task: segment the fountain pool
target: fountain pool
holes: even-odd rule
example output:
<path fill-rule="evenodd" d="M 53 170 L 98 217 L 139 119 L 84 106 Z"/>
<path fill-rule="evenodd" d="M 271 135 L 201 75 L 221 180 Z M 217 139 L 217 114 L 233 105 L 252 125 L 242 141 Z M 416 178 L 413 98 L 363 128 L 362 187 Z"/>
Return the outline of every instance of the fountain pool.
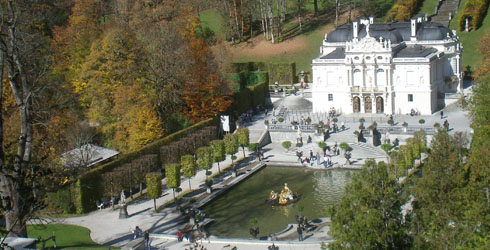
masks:
<path fill-rule="evenodd" d="M 216 221 L 208 226 L 207 230 L 210 234 L 222 237 L 237 238 L 250 238 L 249 230 L 251 218 L 257 218 L 260 231 L 259 236 L 263 236 L 278 232 L 286 228 L 288 223 L 296 223 L 295 216 L 299 214 L 300 207 L 303 207 L 302 215 L 310 219 L 325 217 L 325 208 L 329 205 L 338 204 L 343 194 L 344 186 L 350 181 L 351 175 L 355 170 L 316 171 L 294 167 L 281 167 L 267 166 L 202 208 L 208 218 L 212 218 Z M 289 188 L 302 196 L 297 203 L 285 206 L 268 206 L 265 201 L 272 190 L 280 192 L 283 187 L 284 183 L 288 183 Z"/>

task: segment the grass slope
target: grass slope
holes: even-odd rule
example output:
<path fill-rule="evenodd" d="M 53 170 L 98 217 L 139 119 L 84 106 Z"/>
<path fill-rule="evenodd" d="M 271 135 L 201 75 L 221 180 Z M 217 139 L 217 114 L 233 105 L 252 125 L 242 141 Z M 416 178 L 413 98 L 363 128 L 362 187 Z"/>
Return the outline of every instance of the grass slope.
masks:
<path fill-rule="evenodd" d="M 303 70 L 307 72 L 311 72 L 311 60 L 318 56 L 319 50 L 324 34 L 334 28 L 330 17 L 330 22 L 321 19 L 312 21 L 304 25 L 303 31 L 299 32 L 297 20 L 292 14 L 284 26 L 285 41 L 277 44 L 271 44 L 270 41 L 265 41 L 264 37 L 260 34 L 249 41 L 252 47 L 248 46 L 243 43 L 237 45 L 229 46 L 234 62 L 262 61 L 265 62 L 295 62 L 297 73 Z M 481 60 L 481 56 L 478 50 L 478 42 L 480 38 L 490 28 L 490 18 L 488 12 L 481 26 L 478 30 L 471 32 L 458 32 L 457 35 L 459 36 L 464 48 L 462 59 L 462 66 L 469 65 L 473 70 Z M 224 30 L 222 17 L 218 14 L 216 10 L 212 9 L 201 13 L 201 23 L 215 31 L 217 36 L 223 37 Z M 422 5 L 418 13 L 423 13 L 432 14 L 436 5 L 439 0 L 425 0 Z M 450 24 L 450 29 L 457 29 L 457 18 L 454 17 Z M 313 7 L 311 3 L 306 6 L 307 11 L 311 14 Z M 463 7 L 465 2 L 471 0 L 461 0 L 459 13 Z M 289 13 L 293 12 L 293 8 L 289 8 Z"/>
<path fill-rule="evenodd" d="M 420 9 L 417 14 L 426 14 L 430 16 L 430 15 L 434 14 L 435 7 L 439 1 L 440 0 L 425 0 L 422 4 L 420 8 Z"/>
<path fill-rule="evenodd" d="M 487 10 L 486 15 L 482 23 L 481 27 L 474 31 L 469 32 L 459 31 L 457 33 L 463 46 L 462 60 L 462 70 L 465 70 L 466 65 L 470 66 L 472 71 L 475 71 L 482 59 L 480 52 L 478 48 L 480 39 L 485 32 L 490 32 L 490 17 Z M 458 18 L 454 17 L 451 21 L 449 27 L 452 30 L 458 30 Z M 458 13 L 461 13 L 464 7 L 465 2 L 470 0 L 462 0 L 460 3 Z"/>
<path fill-rule="evenodd" d="M 57 249 L 75 249 L 79 250 L 90 249 L 119 249 L 119 248 L 101 245 L 98 244 L 92 241 L 90 237 L 90 232 L 87 228 L 76 226 L 71 225 L 51 224 L 45 225 L 28 225 L 27 229 L 28 233 L 28 237 L 32 238 L 36 238 L 41 237 L 42 239 L 46 239 L 53 235 L 53 231 L 55 233 Z M 53 241 L 46 242 L 45 247 L 53 248 Z M 41 250 L 42 244 L 38 243 L 36 247 Z"/>

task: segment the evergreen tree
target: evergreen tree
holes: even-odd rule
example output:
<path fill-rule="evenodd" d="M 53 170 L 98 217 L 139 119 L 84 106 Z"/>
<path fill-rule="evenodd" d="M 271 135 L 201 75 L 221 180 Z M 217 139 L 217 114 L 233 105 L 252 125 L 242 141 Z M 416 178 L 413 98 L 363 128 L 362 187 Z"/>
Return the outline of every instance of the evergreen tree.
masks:
<path fill-rule="evenodd" d="M 350 183 L 346 186 L 344 195 L 339 205 L 327 208 L 327 214 L 332 220 L 329 233 L 335 240 L 327 246 L 331 249 L 405 249 L 410 247 L 411 238 L 408 233 L 408 223 L 404 218 L 401 212 L 401 206 L 407 201 L 406 197 L 402 193 L 402 188 L 396 180 L 389 174 L 387 166 L 382 162 L 378 164 L 374 160 L 369 160 L 365 164 L 361 172 L 354 174 Z"/>
<path fill-rule="evenodd" d="M 462 246 L 465 240 L 462 234 L 466 226 L 462 221 L 465 212 L 463 208 L 465 179 L 463 168 L 463 163 L 461 162 L 456 149 L 455 142 L 444 129 L 439 129 L 431 143 L 431 153 L 428 162 L 423 168 L 422 177 L 415 180 L 413 185 L 412 192 L 414 198 L 413 207 L 413 232 L 415 235 L 414 243 L 416 248 L 425 249 L 455 249 Z"/>

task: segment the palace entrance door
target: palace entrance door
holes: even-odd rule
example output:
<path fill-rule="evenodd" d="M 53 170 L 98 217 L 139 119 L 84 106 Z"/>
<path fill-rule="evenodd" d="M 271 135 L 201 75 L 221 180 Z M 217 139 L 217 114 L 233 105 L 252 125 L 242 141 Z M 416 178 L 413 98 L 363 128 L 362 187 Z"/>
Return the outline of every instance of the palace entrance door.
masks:
<path fill-rule="evenodd" d="M 366 96 L 364 99 L 364 105 L 365 113 L 372 113 L 372 100 L 370 96 Z"/>
<path fill-rule="evenodd" d="M 353 97 L 353 112 L 355 113 L 359 113 L 360 111 L 360 98 L 356 96 L 357 97 Z"/>
<path fill-rule="evenodd" d="M 378 96 L 377 98 L 376 96 L 376 113 L 383 113 L 384 111 L 384 102 L 382 97 Z"/>

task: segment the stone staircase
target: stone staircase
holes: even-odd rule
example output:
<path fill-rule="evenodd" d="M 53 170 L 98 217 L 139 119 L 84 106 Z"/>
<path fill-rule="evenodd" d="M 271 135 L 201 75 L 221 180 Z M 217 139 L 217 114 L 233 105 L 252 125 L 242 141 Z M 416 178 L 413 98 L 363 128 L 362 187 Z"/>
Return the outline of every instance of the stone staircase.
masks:
<path fill-rule="evenodd" d="M 458 8 L 460 0 L 442 0 L 442 4 L 438 10 L 436 15 L 431 18 L 432 23 L 433 22 L 440 23 L 447 27 L 449 26 L 450 15 L 452 19 L 453 18 L 456 18 L 456 15 Z"/>

